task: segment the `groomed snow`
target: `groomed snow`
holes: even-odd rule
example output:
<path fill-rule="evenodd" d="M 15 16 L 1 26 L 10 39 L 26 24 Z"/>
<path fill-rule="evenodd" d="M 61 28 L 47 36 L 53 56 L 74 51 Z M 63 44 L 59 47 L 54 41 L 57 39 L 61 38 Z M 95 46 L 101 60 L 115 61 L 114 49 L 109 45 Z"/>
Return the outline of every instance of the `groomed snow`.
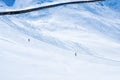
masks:
<path fill-rule="evenodd" d="M 67 5 L 50 9 L 23 14 L 10 16 L 0 16 L 0 80 L 120 80 L 120 40 L 120 17 L 119 13 L 112 10 L 107 6 L 102 6 L 97 3 L 91 3 L 89 4 Z M 76 52 L 77 56 L 74 56 Z M 30 39 L 30 41 L 27 40 Z"/>

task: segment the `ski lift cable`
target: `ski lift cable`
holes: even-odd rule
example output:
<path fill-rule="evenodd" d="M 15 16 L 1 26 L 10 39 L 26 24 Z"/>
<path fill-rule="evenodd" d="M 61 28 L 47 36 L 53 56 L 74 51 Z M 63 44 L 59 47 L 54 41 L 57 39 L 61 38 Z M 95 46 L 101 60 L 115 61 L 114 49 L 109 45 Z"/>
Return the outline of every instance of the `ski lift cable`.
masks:
<path fill-rule="evenodd" d="M 35 11 L 40 10 L 51 8 L 60 6 L 64 5 L 77 4 L 82 3 L 80 4 L 87 3 L 95 2 L 102 1 L 106 1 L 104 0 L 89 0 L 87 1 L 73 1 L 60 3 L 53 4 L 44 6 L 42 6 L 34 8 L 26 9 L 22 10 L 10 11 L 0 12 L 0 15 L 13 15 L 26 13 Z"/>

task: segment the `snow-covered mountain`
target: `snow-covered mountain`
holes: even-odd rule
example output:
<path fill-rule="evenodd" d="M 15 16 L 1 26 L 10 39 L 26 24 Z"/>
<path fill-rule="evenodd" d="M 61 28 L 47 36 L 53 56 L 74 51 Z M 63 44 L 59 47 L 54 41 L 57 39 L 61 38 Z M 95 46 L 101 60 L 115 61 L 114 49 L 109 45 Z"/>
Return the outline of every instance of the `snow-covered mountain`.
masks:
<path fill-rule="evenodd" d="M 120 11 L 120 0 L 106 0 L 105 5 L 109 6 L 111 9 L 116 11 Z"/>
<path fill-rule="evenodd" d="M 23 14 L 16 15 L 0 16 L 0 73 L 0 80 L 97 80 L 119 80 L 120 78 L 119 73 L 120 75 L 120 19 L 119 8 L 115 10 L 116 5 L 111 5 L 111 3 L 117 3 L 115 4 L 119 5 L 119 0 L 114 0 L 114 2 L 111 2 L 107 0 L 106 1 L 86 4 L 66 5 L 34 12 Z M 61 2 L 61 0 L 41 0 L 43 1 L 37 0 L 26 0 L 26 2 L 22 2 L 22 0 L 16 0 L 15 4 L 9 8 L 13 9 L 24 8 L 31 6 L 38 5 L 42 5 L 57 2 L 55 1 Z M 5 5 L 0 8 L 6 8 Z M 65 0 L 68 1 L 70 0 Z M 3 4 L 5 3 L 0 3 Z"/>
<path fill-rule="evenodd" d="M 7 5 L 2 1 L 0 1 L 0 8 L 7 7 Z"/>

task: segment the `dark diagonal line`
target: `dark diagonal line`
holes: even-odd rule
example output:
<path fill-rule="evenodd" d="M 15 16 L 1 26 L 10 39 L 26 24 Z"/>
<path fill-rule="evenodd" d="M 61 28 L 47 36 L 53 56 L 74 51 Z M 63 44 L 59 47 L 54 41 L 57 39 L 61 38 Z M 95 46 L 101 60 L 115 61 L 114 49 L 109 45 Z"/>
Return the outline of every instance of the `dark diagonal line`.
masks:
<path fill-rule="evenodd" d="M 53 4 L 39 7 L 35 8 L 28 9 L 22 10 L 12 11 L 0 12 L 0 15 L 10 15 L 21 14 L 35 11 L 40 10 L 51 8 L 64 5 L 77 4 L 82 3 L 80 4 L 87 3 L 96 2 L 101 1 L 105 1 L 103 0 L 91 0 L 89 1 L 76 1 L 66 2 Z"/>

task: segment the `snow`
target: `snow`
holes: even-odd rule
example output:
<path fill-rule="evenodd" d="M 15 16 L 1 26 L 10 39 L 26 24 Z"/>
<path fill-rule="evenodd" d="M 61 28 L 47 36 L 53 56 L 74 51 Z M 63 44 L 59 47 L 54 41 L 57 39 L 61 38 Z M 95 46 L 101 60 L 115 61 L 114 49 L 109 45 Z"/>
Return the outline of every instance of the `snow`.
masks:
<path fill-rule="evenodd" d="M 120 6 L 119 8 L 120 4 L 120 2 L 119 4 L 120 0 L 106 0 L 106 1 L 105 5 L 109 6 L 112 10 L 120 12 L 118 11 L 120 11 Z"/>
<path fill-rule="evenodd" d="M 29 13 L 9 16 L 0 16 L 0 73 L 0 80 L 97 80 L 120 80 L 120 40 L 120 16 L 118 11 L 115 11 L 105 5 L 101 6 L 97 3 L 91 3 L 89 4 L 67 5 L 59 7 Z M 25 3 L 29 5 L 32 4 L 32 0 Z M 19 3 L 16 2 L 18 7 Z M 77 53 L 77 56 L 74 54 Z M 27 40 L 30 39 L 30 41 Z"/>

